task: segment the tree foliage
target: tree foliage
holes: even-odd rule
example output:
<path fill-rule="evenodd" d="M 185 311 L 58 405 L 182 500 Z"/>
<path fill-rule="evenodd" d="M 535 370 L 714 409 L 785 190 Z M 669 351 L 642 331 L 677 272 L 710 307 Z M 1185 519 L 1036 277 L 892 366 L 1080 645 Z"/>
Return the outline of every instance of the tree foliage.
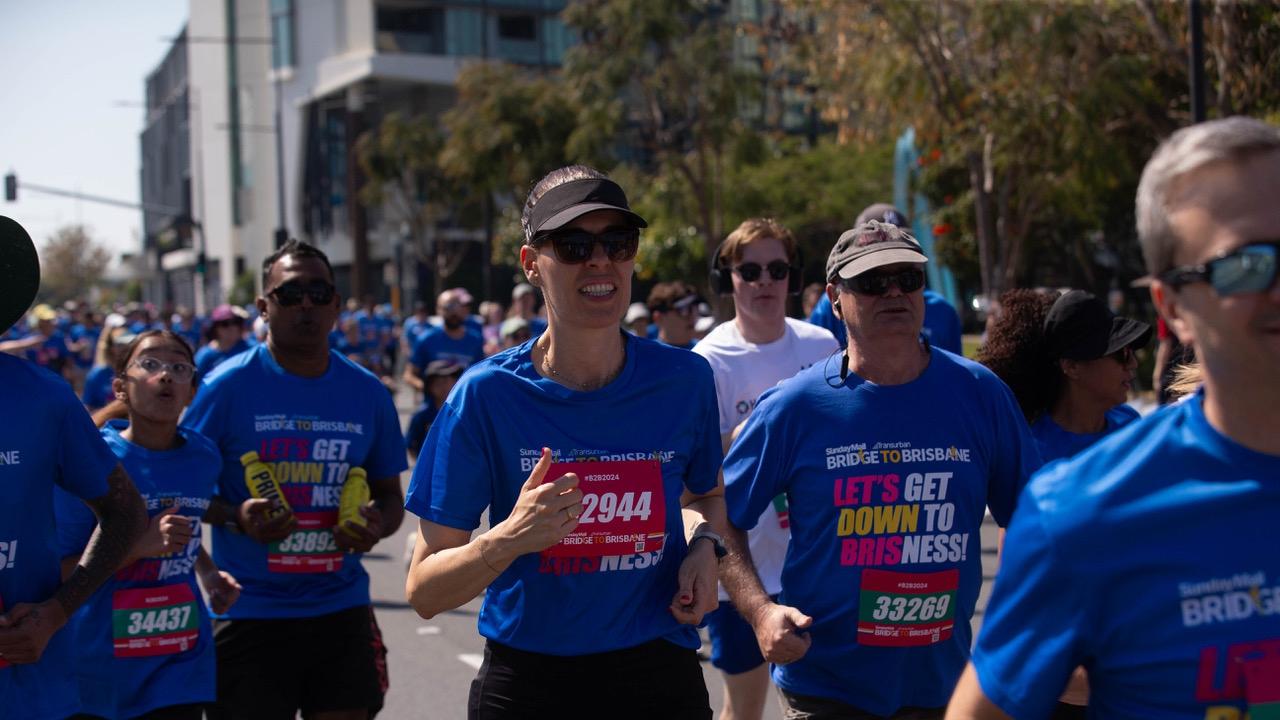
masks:
<path fill-rule="evenodd" d="M 1108 276 L 1140 273 L 1132 222 L 1133 193 L 1141 167 L 1159 139 L 1189 121 L 1184 8 L 1181 3 L 986 3 L 794 0 L 791 7 L 819 18 L 825 30 L 807 53 L 812 78 L 822 88 L 830 118 L 844 140 L 879 143 L 912 125 L 925 145 L 921 185 L 939 209 L 934 221 L 945 233 L 938 252 L 987 295 L 1035 280 L 1099 285 Z M 1277 57 L 1275 8 L 1245 4 L 1211 3 L 1206 32 L 1211 90 L 1219 114 L 1238 112 L 1264 114 L 1277 106 L 1274 79 Z M 1055 275 L 1045 268 L 1073 268 Z"/>
<path fill-rule="evenodd" d="M 83 297 L 86 291 L 100 282 L 111 260 L 111 253 L 102 245 L 93 239 L 85 227 L 77 224 L 63 227 L 47 238 L 39 251 L 41 266 L 41 282 L 39 295 L 45 302 L 58 303 Z"/>

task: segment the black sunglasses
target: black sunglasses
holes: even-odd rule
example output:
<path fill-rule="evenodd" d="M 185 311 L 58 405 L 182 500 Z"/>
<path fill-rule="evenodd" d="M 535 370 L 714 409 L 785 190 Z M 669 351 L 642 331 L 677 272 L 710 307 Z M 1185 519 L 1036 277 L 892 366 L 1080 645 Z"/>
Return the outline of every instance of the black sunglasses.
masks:
<path fill-rule="evenodd" d="M 787 278 L 791 270 L 791 265 L 784 260 L 774 260 L 764 266 L 754 262 L 748 262 L 738 265 L 734 269 L 744 282 L 754 282 L 760 279 L 763 270 L 767 270 L 769 276 L 772 280 L 779 281 Z"/>
<path fill-rule="evenodd" d="M 1125 347 L 1107 356 L 1123 366 L 1127 366 L 1136 359 L 1136 353 L 1132 347 Z"/>
<path fill-rule="evenodd" d="M 531 244 L 537 246 L 546 242 L 550 242 L 558 260 L 565 264 L 581 264 L 586 262 L 594 255 L 594 248 L 597 243 L 602 246 L 610 261 L 617 263 L 629 261 L 635 257 L 639 242 L 639 229 L 635 227 L 614 227 L 597 234 L 578 228 L 551 231 L 535 237 Z"/>
<path fill-rule="evenodd" d="M 314 281 L 306 285 L 291 282 L 283 284 L 270 291 L 267 295 L 274 298 L 281 307 L 289 307 L 298 305 L 302 303 L 304 296 L 310 298 L 313 305 L 327 305 L 333 300 L 336 290 L 332 284 L 322 281 Z"/>
<path fill-rule="evenodd" d="M 864 273 L 853 278 L 841 280 L 842 284 L 851 292 L 864 295 L 877 296 L 885 294 L 891 285 L 897 287 L 902 293 L 910 293 L 921 289 L 925 283 L 925 276 L 923 271 L 918 269 L 906 269 L 897 272 L 883 273 Z"/>
<path fill-rule="evenodd" d="M 1251 292 L 1262 292 L 1272 288 L 1277 276 L 1277 257 L 1280 253 L 1280 241 L 1267 241 L 1247 244 L 1235 250 L 1219 256 L 1203 264 L 1176 267 L 1162 274 L 1160 279 L 1176 290 L 1187 284 L 1198 282 L 1208 282 L 1220 297 Z"/>

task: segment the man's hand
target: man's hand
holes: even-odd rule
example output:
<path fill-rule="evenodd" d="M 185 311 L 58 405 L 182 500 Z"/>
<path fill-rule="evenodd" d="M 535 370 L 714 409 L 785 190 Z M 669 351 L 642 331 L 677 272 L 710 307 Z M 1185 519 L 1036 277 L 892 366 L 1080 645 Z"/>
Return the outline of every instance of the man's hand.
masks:
<path fill-rule="evenodd" d="M 670 606 L 670 611 L 680 624 L 699 625 L 705 615 L 718 607 L 717 585 L 718 563 L 712 541 L 694 542 L 681 564 L 678 573 L 678 588 Z"/>
<path fill-rule="evenodd" d="M 237 601 L 241 591 L 241 586 L 231 574 L 225 571 L 219 570 L 201 576 L 200 580 L 207 594 L 212 612 L 216 614 L 224 614 Z"/>
<path fill-rule="evenodd" d="M 132 555 L 137 558 L 152 557 L 166 554 L 186 547 L 192 537 L 194 524 L 191 518 L 176 514 L 180 510 L 175 504 L 151 518 L 147 528 L 134 546 Z"/>
<path fill-rule="evenodd" d="M 38 604 L 20 603 L 7 612 L 0 615 L 0 657 L 13 664 L 33 663 L 39 660 L 51 637 L 66 623 L 67 617 L 57 600 L 50 599 Z"/>
<path fill-rule="evenodd" d="M 769 603 L 760 607 L 751 621 L 760 648 L 766 660 L 776 664 L 785 664 L 799 660 L 807 653 L 812 641 L 806 630 L 812 623 L 812 618 L 805 615 L 796 608 L 775 603 Z"/>
<path fill-rule="evenodd" d="M 273 501 L 263 498 L 250 498 L 237 507 L 237 522 L 242 531 L 248 536 L 258 542 L 265 544 L 282 540 L 295 531 L 297 527 L 297 521 L 292 512 L 284 513 L 274 518 L 268 518 L 268 514 L 273 506 Z"/>
<path fill-rule="evenodd" d="M 366 519 L 366 525 L 362 526 L 350 521 L 334 528 L 335 543 L 340 550 L 358 553 L 367 553 L 382 537 L 382 515 L 375 502 L 371 501 L 364 506 L 360 508 L 361 515 Z"/>
<path fill-rule="evenodd" d="M 556 544 L 576 528 L 582 509 L 583 493 L 578 488 L 579 479 L 576 474 L 568 473 L 548 483 L 543 482 L 551 462 L 550 450 L 544 448 L 540 458 L 522 487 L 518 498 L 509 516 L 499 524 L 503 536 L 509 539 L 517 556 L 540 551 Z"/>

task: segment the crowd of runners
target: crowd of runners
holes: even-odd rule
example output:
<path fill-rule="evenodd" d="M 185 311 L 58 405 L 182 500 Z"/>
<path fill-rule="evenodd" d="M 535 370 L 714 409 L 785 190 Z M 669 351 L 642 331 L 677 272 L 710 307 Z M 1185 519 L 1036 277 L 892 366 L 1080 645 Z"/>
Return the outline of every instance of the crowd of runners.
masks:
<path fill-rule="evenodd" d="M 252 308 L 220 306 L 201 319 L 182 309 L 32 305 L 40 274 L 33 247 L 18 223 L 0 217 L 0 519 L 0 718 L 217 718 L 360 720 L 378 715 L 389 687 L 387 657 L 361 557 L 407 521 L 417 525 L 404 593 L 426 619 L 484 596 L 477 625 L 486 647 L 466 708 L 422 708 L 424 718 L 710 718 L 713 712 L 698 654 L 705 626 L 713 665 L 724 677 L 723 719 L 760 719 L 773 684 L 785 718 L 1192 718 L 1211 720 L 1280 717 L 1280 549 L 1272 525 L 1280 515 L 1280 203 L 1280 129 L 1240 116 L 1187 127 L 1161 143 L 1142 174 L 1135 213 L 1161 340 L 1195 350 L 1160 387 L 1172 401 L 1144 417 L 1129 406 L 1137 367 L 1158 329 L 1081 290 L 1006 292 L 975 359 L 962 356 L 957 312 L 925 287 L 928 258 L 899 208 L 872 204 L 830 246 L 821 292 L 805 292 L 796 238 L 772 218 L 747 218 L 722 241 L 710 261 L 710 291 L 733 300 L 734 318 L 716 325 L 693 285 L 658 283 L 644 304 L 631 302 L 632 274 L 644 222 L 615 181 L 585 165 L 554 169 L 532 188 L 522 210 L 521 272 L 509 309 L 452 287 L 402 321 L 374 303 L 344 304 L 323 251 L 291 240 L 263 262 L 261 294 Z M 980 526 L 989 515 L 1001 527 L 998 575 L 977 637 L 971 625 L 982 583 Z M 389 390 L 404 384 L 422 403 L 404 428 Z M 804 292 L 808 322 L 787 316 L 788 299 Z"/>

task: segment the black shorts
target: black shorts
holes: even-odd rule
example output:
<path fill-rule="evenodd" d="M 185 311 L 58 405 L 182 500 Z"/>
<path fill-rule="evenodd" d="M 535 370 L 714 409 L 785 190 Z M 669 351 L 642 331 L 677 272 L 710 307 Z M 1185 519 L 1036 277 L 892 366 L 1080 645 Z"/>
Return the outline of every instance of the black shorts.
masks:
<path fill-rule="evenodd" d="M 470 689 L 468 720 L 556 718 L 560 720 L 579 718 L 709 720 L 712 715 L 702 670 L 695 651 L 658 639 L 632 648 L 578 656 L 558 656 L 522 651 L 488 640 L 482 665 Z"/>
<path fill-rule="evenodd" d="M 305 716 L 316 712 L 367 709 L 371 719 L 382 706 L 388 684 L 386 649 L 371 606 L 360 606 L 317 617 L 246 620 L 214 620 L 214 634 L 217 657 L 217 701 L 208 714 L 215 720 L 292 720 L 300 709 Z"/>

